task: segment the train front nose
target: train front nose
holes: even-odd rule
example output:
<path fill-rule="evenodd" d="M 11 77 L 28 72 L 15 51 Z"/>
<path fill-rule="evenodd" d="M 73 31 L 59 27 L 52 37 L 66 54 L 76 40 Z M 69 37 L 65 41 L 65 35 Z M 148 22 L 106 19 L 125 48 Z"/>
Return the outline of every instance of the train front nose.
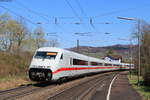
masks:
<path fill-rule="evenodd" d="M 38 82 L 43 81 L 50 81 L 52 78 L 52 71 L 49 69 L 35 68 L 30 68 L 29 71 L 29 78 L 34 81 L 40 81 Z"/>

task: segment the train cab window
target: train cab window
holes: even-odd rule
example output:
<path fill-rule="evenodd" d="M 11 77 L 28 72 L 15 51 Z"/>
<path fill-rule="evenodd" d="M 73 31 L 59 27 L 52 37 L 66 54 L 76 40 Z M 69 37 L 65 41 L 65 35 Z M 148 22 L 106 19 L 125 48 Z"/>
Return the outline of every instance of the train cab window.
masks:
<path fill-rule="evenodd" d="M 73 65 L 88 65 L 88 61 L 81 60 L 77 59 L 73 59 Z"/>
<path fill-rule="evenodd" d="M 63 55 L 62 53 L 60 59 L 62 60 L 63 59 Z"/>
<path fill-rule="evenodd" d="M 34 58 L 41 59 L 55 59 L 57 55 L 57 52 L 48 52 L 38 51 L 38 53 L 37 51 L 34 57 Z"/>

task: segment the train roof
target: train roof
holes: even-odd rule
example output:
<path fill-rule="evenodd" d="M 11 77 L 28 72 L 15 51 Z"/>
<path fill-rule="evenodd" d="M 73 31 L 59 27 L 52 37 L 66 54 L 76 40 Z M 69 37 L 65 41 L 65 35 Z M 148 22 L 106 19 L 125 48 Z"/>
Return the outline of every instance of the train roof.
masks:
<path fill-rule="evenodd" d="M 81 54 L 71 51 L 64 49 L 53 47 L 42 47 L 36 50 L 39 51 L 45 51 L 58 52 L 63 52 L 61 53 L 65 52 L 75 54 L 73 55 L 80 57 L 85 58 L 89 57 L 87 58 L 91 61 L 97 61 L 107 63 L 118 64 L 122 64 L 118 62 L 113 62 L 104 60 L 99 58 L 95 58 L 90 56 L 88 56 Z"/>
<path fill-rule="evenodd" d="M 46 51 L 59 52 L 66 52 L 71 53 L 82 56 L 88 57 L 88 56 L 81 54 L 71 51 L 64 49 L 53 47 L 42 47 L 37 50 L 38 51 Z"/>
<path fill-rule="evenodd" d="M 58 52 L 62 52 L 64 50 L 59 48 L 53 47 L 42 47 L 36 50 L 39 51 L 49 51 Z"/>

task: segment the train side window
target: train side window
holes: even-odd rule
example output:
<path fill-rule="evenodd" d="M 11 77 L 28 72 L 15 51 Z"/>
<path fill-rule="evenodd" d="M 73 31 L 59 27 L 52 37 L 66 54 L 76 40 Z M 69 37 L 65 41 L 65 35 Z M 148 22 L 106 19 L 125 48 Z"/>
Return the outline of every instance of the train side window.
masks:
<path fill-rule="evenodd" d="M 98 66 L 98 63 L 96 62 L 91 62 L 91 65 L 96 66 Z"/>
<path fill-rule="evenodd" d="M 103 66 L 103 63 L 98 63 L 99 66 Z"/>
<path fill-rule="evenodd" d="M 104 64 L 96 62 L 91 62 L 91 65 L 96 66 L 102 66 Z"/>
<path fill-rule="evenodd" d="M 63 55 L 62 53 L 60 59 L 62 60 L 63 59 Z"/>
<path fill-rule="evenodd" d="M 81 60 L 77 59 L 73 59 L 73 65 L 88 65 L 88 61 Z"/>
<path fill-rule="evenodd" d="M 112 64 L 106 63 L 105 62 L 104 66 L 112 66 Z"/>
<path fill-rule="evenodd" d="M 120 66 L 118 64 L 114 64 L 113 66 Z"/>

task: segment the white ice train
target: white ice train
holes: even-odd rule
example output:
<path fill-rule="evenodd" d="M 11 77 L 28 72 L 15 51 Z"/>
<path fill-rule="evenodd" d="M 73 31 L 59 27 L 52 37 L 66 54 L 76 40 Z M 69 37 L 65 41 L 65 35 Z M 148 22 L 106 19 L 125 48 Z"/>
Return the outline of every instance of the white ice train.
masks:
<path fill-rule="evenodd" d="M 129 69 L 129 64 L 113 62 L 106 61 L 101 59 L 94 58 L 70 51 L 62 49 L 49 47 L 42 47 L 37 50 L 34 55 L 29 68 L 29 78 L 34 81 L 45 81 L 56 80 L 67 77 L 71 77 L 79 75 L 91 73 L 95 72 L 110 71 L 124 69 Z"/>

